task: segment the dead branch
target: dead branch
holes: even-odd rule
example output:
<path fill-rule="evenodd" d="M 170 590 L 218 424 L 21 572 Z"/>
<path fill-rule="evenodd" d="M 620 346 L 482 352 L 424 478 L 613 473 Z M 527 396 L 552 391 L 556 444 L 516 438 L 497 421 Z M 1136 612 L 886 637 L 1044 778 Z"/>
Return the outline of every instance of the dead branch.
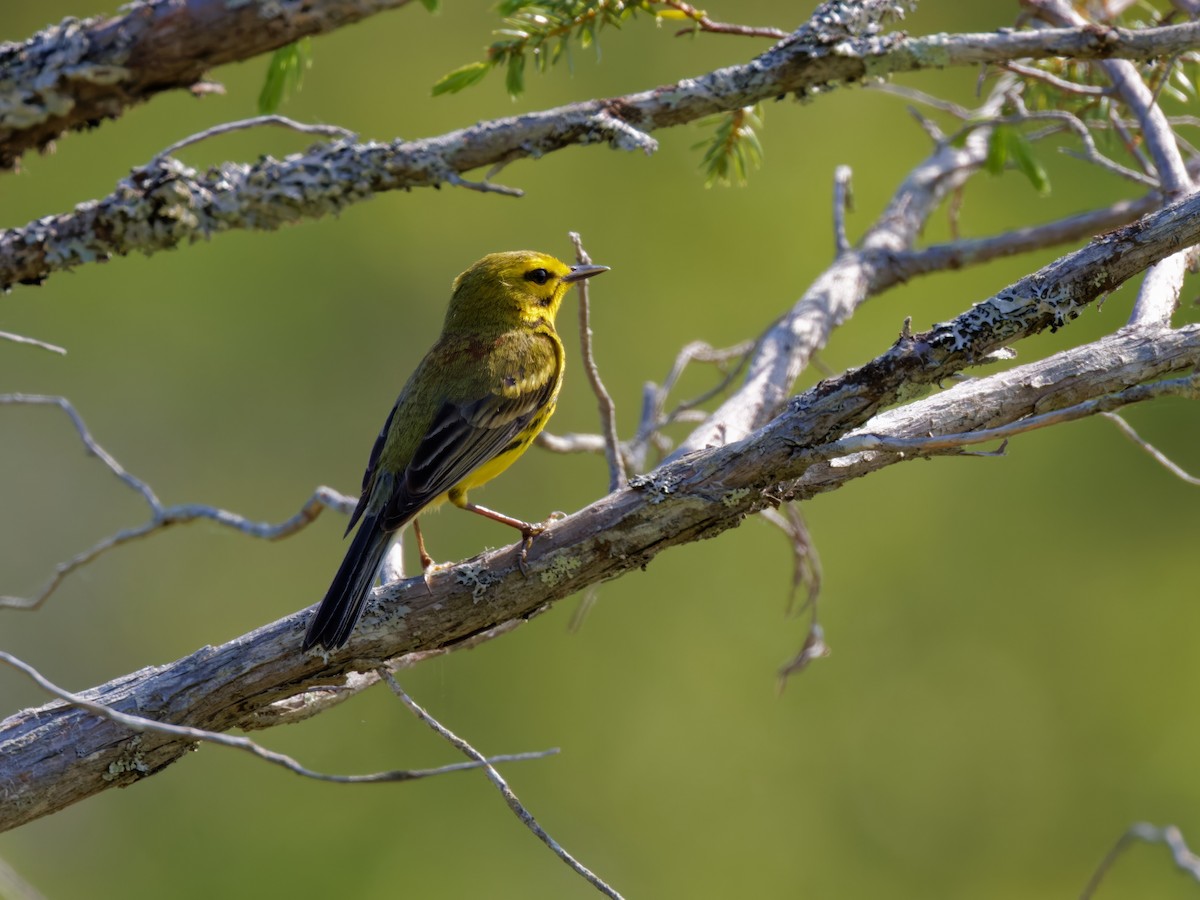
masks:
<path fill-rule="evenodd" d="M 736 527 L 746 516 L 787 499 L 807 497 L 904 458 L 900 454 L 870 451 L 825 461 L 819 448 L 861 425 L 876 435 L 903 437 L 925 434 L 939 416 L 965 427 L 993 427 L 1186 370 L 1200 363 L 1200 327 L 1128 329 L 1039 363 L 960 384 L 931 398 L 876 416 L 915 384 L 935 384 L 979 360 L 995 349 L 1046 328 L 1065 326 L 1089 303 L 1184 244 L 1200 241 L 1200 197 L 1172 205 L 1051 264 L 952 320 L 923 333 L 905 335 L 893 348 L 864 366 L 818 385 L 790 401 L 786 413 L 742 441 L 701 451 L 671 462 L 547 529 L 528 552 L 528 578 L 517 568 L 518 547 L 502 548 L 429 575 L 383 586 L 347 648 L 328 656 L 297 652 L 308 611 L 298 612 L 218 647 L 206 647 L 177 662 L 129 675 L 80 695 L 115 711 L 217 732 L 260 720 L 263 710 L 288 698 L 340 683 L 344 676 L 411 653 L 443 652 L 474 642 L 485 632 L 529 619 L 566 595 L 648 564 L 661 551 Z M 185 755 L 191 742 L 147 732 L 131 751 L 132 732 L 123 725 L 62 704 L 17 713 L 0 724 L 0 828 L 14 827 L 103 790 L 141 779 Z M 111 780 L 102 777 L 114 767 L 123 774 Z"/>

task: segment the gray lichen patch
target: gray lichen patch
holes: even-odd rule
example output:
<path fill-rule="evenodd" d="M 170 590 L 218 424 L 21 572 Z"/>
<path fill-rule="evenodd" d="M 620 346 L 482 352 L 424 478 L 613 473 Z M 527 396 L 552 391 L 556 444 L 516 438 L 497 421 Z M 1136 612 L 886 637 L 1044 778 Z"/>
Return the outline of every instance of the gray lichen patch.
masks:
<path fill-rule="evenodd" d="M 145 762 L 140 747 L 142 740 L 142 735 L 135 735 L 121 746 L 122 756 L 110 763 L 102 777 L 106 781 L 113 781 L 121 778 L 128 773 L 147 774 L 151 771 L 149 767 Z"/>
<path fill-rule="evenodd" d="M 485 566 L 479 563 L 464 563 L 456 568 L 455 577 L 457 582 L 471 588 L 472 598 L 475 603 L 479 602 L 490 587 L 501 580 L 501 576 L 492 572 Z"/>
<path fill-rule="evenodd" d="M 582 562 L 579 558 L 570 556 L 558 556 L 553 559 L 548 567 L 539 574 L 539 578 L 544 584 L 555 585 L 574 576 L 582 566 Z"/>

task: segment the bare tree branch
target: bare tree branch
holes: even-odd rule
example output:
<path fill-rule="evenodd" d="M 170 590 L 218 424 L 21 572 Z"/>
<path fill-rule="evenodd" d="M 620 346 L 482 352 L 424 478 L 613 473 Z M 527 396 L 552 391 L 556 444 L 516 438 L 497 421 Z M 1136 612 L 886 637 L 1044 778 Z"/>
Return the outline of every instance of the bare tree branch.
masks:
<path fill-rule="evenodd" d="M 932 212 L 982 165 L 986 157 L 989 128 L 973 129 L 961 146 L 940 141 L 933 154 L 912 170 L 883 211 L 853 249 L 839 253 L 831 266 L 813 283 L 803 297 L 762 336 L 743 383 L 672 454 L 672 459 L 705 446 L 738 440 L 776 415 L 795 381 L 814 353 L 824 347 L 833 331 L 848 320 L 857 308 L 879 289 L 881 280 L 892 283 L 890 259 L 911 248 Z M 977 115 L 989 119 L 999 111 L 1013 82 L 1007 77 L 996 86 Z"/>
<path fill-rule="evenodd" d="M 1161 451 L 1141 437 L 1120 415 L 1112 412 L 1103 412 L 1104 417 L 1115 423 L 1122 433 L 1176 477 L 1188 484 L 1195 486 L 1200 486 L 1200 478 L 1191 475 Z"/>
<path fill-rule="evenodd" d="M 1125 832 L 1105 857 L 1091 877 L 1080 896 L 1081 900 L 1090 900 L 1100 886 L 1108 871 L 1118 858 L 1123 853 L 1136 841 L 1165 844 L 1169 849 L 1176 867 L 1196 881 L 1200 883 L 1200 857 L 1190 851 L 1179 828 L 1170 824 L 1160 828 L 1149 823 L 1136 823 Z"/>
<path fill-rule="evenodd" d="M 10 866 L 4 860 L 0 858 L 0 895 L 9 900 L 45 900 L 44 896 L 25 880 Z"/>
<path fill-rule="evenodd" d="M 593 392 L 596 396 L 604 439 L 605 453 L 610 472 L 609 491 L 614 491 L 624 482 L 626 477 L 617 429 L 615 405 L 601 378 L 595 361 L 592 343 L 592 332 L 590 324 L 590 287 L 586 280 L 578 285 L 579 296 L 578 301 L 582 364 Z M 592 260 L 583 247 L 580 235 L 576 232 L 570 232 L 569 236 L 575 247 L 578 262 L 582 265 L 590 265 Z"/>
<path fill-rule="evenodd" d="M 924 456 L 957 451 L 966 446 L 1000 440 L 1006 441 L 1015 436 L 1034 430 L 1101 414 L 1129 405 L 1170 396 L 1200 401 L 1200 378 L 1193 376 L 1136 385 L 1121 391 L 1087 400 L 1072 406 L 1020 419 L 1005 425 L 985 429 L 924 437 L 888 437 L 861 431 L 820 448 L 820 454 L 828 460 L 866 451 L 880 451 L 911 456 Z"/>
<path fill-rule="evenodd" d="M 1157 178 L 1166 199 L 1171 200 L 1184 196 L 1192 190 L 1193 182 L 1185 164 L 1170 123 L 1132 62 L 1119 59 L 1101 60 L 1098 64 L 1107 74 L 1117 92 L 1139 123 L 1141 135 L 1153 159 Z M 1159 263 L 1148 272 L 1133 309 L 1130 324 L 1166 324 L 1177 305 L 1188 263 L 1188 254 L 1182 253 Z M 1026 4 L 1055 24 L 1080 27 L 1091 24 L 1065 0 L 1025 0 Z"/>
<path fill-rule="evenodd" d="M 40 283 L 54 272 L 132 252 L 151 253 L 234 229 L 266 230 L 332 213 L 383 191 L 453 184 L 485 189 L 486 183 L 463 183 L 463 172 L 543 155 L 575 144 L 606 143 L 617 149 L 652 151 L 658 146 L 649 133 L 788 94 L 806 96 L 833 86 L 904 71 L 1052 56 L 1153 58 L 1189 48 L 1200 39 L 1200 23 L 1136 30 L 1092 28 L 906 38 L 897 35 L 858 37 L 817 17 L 789 38 L 750 62 L 640 93 L 581 103 L 480 124 L 435 138 L 391 144 L 332 142 L 280 160 L 266 158 L 253 165 L 228 163 L 206 176 L 169 158 L 148 165 L 121 182 L 114 193 L 74 210 L 0 233 L 0 287 Z"/>
<path fill-rule="evenodd" d="M 392 674 L 385 669 L 380 669 L 378 673 L 387 683 L 395 695 L 423 722 L 453 746 L 473 761 L 472 765 L 480 766 L 518 819 L 574 871 L 608 897 L 621 900 L 621 895 L 576 859 L 549 835 L 517 797 L 505 780 L 489 761 L 466 741 L 445 727 L 420 706 L 406 693 Z"/>
<path fill-rule="evenodd" d="M 260 710 L 299 694 L 340 683 L 346 673 L 374 669 L 385 661 L 413 653 L 443 652 L 476 641 L 483 633 L 529 619 L 560 598 L 645 565 L 669 547 L 712 536 L 788 499 L 809 497 L 906 457 L 876 450 L 828 460 L 820 448 L 860 426 L 877 435 L 914 438 L 931 432 L 942 415 L 942 434 L 1005 424 L 1190 369 L 1200 363 L 1200 327 L 1124 329 L 1100 341 L 1012 371 L 962 383 L 932 397 L 880 415 L 879 411 L 922 385 L 935 385 L 1000 347 L 1041 330 L 1065 326 L 1089 303 L 1185 244 L 1200 241 L 1200 196 L 1174 204 L 1064 257 L 928 332 L 904 335 L 892 349 L 860 368 L 822 383 L 791 400 L 784 414 L 742 441 L 693 453 L 654 471 L 549 528 L 528 550 L 526 577 L 517 566 L 519 546 L 500 549 L 428 575 L 380 587 L 349 645 L 332 655 L 296 651 L 309 614 L 303 610 L 218 647 L 208 647 L 169 665 L 133 674 L 81 694 L 87 700 L 121 712 L 219 732 L 259 720 Z M 112 786 L 127 785 L 185 755 L 191 742 L 144 733 L 131 769 L 128 728 L 75 708 L 53 706 L 16 713 L 0 725 L 0 828 L 11 828 Z M 114 765 L 123 774 L 109 781 L 101 777 Z"/>
<path fill-rule="evenodd" d="M 1106 207 L 1039 225 L 1016 228 L 998 235 L 981 238 L 963 238 L 901 253 L 896 256 L 896 269 L 901 280 L 932 272 L 965 267 L 1078 240 L 1128 223 L 1162 205 L 1161 196 L 1154 192 L 1135 200 L 1123 200 Z"/>
<path fill-rule="evenodd" d="M 44 148 L 66 131 L 89 127 L 102 120 L 118 117 L 129 107 L 163 91 L 194 87 L 209 69 L 272 51 L 304 37 L 325 33 L 383 11 L 404 6 L 412 0 L 312 0 L 301 5 L 263 0 L 233 3 L 222 0 L 192 0 L 183 4 L 170 0 L 153 0 L 128 7 L 121 15 L 112 18 L 70 19 L 37 33 L 23 43 L 0 44 L 0 169 L 13 167 L 25 151 Z"/>
<path fill-rule="evenodd" d="M 6 340 L 15 343 L 33 346 L 62 355 L 66 354 L 66 349 L 56 345 L 33 338 L 8 332 L 0 331 L 0 340 Z"/>
<path fill-rule="evenodd" d="M 768 27 L 757 27 L 718 22 L 712 20 L 702 11 L 691 5 L 680 0 L 663 0 L 664 5 L 678 10 L 695 23 L 699 30 L 710 32 L 752 37 L 763 37 L 777 40 L 786 37 L 787 33 L 779 29 Z M 684 29 L 677 33 L 681 35 L 691 33 L 692 29 Z"/>
<path fill-rule="evenodd" d="M 151 167 L 159 165 L 168 157 L 173 155 L 182 149 L 213 137 L 267 125 L 273 125 L 287 128 L 302 133 L 353 140 L 358 136 L 339 126 L 301 123 L 281 115 L 263 115 L 244 120 L 222 123 L 182 139 L 161 150 L 147 166 Z"/>
<path fill-rule="evenodd" d="M 287 755 L 270 750 L 246 738 L 152 720 L 145 717 L 121 712 L 87 699 L 57 686 L 32 666 L 4 651 L 0 651 L 0 662 L 25 674 L 40 687 L 68 704 L 125 727 L 135 734 L 126 749 L 130 751 L 127 764 L 137 771 L 141 770 L 136 747 L 140 744 L 139 734 L 152 733 L 191 743 L 211 743 L 247 752 L 269 763 L 280 766 L 298 775 L 316 780 L 344 784 L 396 782 L 417 780 L 433 776 L 483 767 L 488 768 L 494 763 L 539 759 L 557 753 L 556 749 L 498 756 L 486 759 L 480 756 L 468 763 L 453 764 L 429 769 L 394 770 L 363 775 L 334 775 L 309 769 Z M 110 768 L 107 777 L 114 778 L 123 773 Z"/>
<path fill-rule="evenodd" d="M 0 594 L 0 608 L 36 609 L 42 605 L 71 573 L 112 549 L 175 525 L 201 521 L 210 521 L 262 539 L 274 540 L 289 536 L 315 520 L 324 508 L 333 508 L 348 514 L 353 508 L 355 501 L 326 486 L 320 486 L 292 517 L 278 523 L 257 522 L 227 510 L 201 504 L 164 505 L 147 483 L 128 472 L 90 434 L 80 415 L 66 398 L 23 394 L 0 394 L 0 405 L 42 405 L 57 406 L 69 417 L 88 453 L 97 458 L 123 483 L 142 497 L 150 509 L 151 518 L 140 525 L 112 534 L 55 567 L 54 573 L 38 593 L 28 598 Z"/>

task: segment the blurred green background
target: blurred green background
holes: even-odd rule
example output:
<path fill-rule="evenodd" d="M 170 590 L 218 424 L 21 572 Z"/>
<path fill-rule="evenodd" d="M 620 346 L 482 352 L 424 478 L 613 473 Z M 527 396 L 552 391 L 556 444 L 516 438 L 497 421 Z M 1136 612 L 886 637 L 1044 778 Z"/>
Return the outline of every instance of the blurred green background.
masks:
<path fill-rule="evenodd" d="M 1200 724 L 1187 697 L 1200 676 L 1196 490 L 1174 479 L 1099 419 L 1020 437 L 1003 459 L 952 459 L 895 467 L 804 506 L 825 569 L 822 618 L 833 653 L 776 693 L 775 673 L 803 641 L 803 621 L 785 615 L 791 560 L 785 539 L 763 521 L 663 555 L 645 571 L 602 586 L 581 630 L 567 630 L 579 597 L 500 640 L 403 672 L 402 684 L 429 710 L 489 754 L 561 746 L 561 756 L 505 768 L 513 787 L 553 836 L 629 897 L 1074 897 L 1113 841 L 1134 820 L 1177 824 L 1200 846 Z M 285 518 L 322 482 L 354 491 L 372 440 L 401 383 L 439 328 L 451 277 L 485 252 L 529 246 L 569 257 L 571 228 L 612 272 L 593 287 L 596 352 L 627 436 L 635 426 L 643 381 L 663 378 L 681 345 L 698 338 L 722 346 L 757 335 L 831 261 L 831 174 L 838 163 L 854 167 L 854 238 L 930 145 L 898 98 L 854 88 L 765 108 L 766 164 L 744 189 L 704 189 L 696 126 L 660 132 L 654 157 L 581 147 L 508 167 L 497 179 L 527 190 L 524 200 L 451 189 L 384 195 L 333 218 L 268 234 L 232 233 L 175 252 L 90 266 L 0 298 L 0 328 L 67 346 L 66 358 L 0 341 L 0 390 L 68 395 L 102 444 L 169 502 L 215 503 L 265 521 Z M 481 775 L 467 773 L 413 784 L 351 787 L 309 782 L 224 748 L 207 747 L 142 785 L 105 794 L 0 837 L 0 855 L 49 897 L 174 896 L 586 898 L 595 894 L 519 825 Z M 298 536 L 273 545 L 207 525 L 182 527 L 112 553 L 71 578 L 39 613 L 0 613 L 0 645 L 74 690 L 223 641 L 318 600 L 343 552 L 341 519 L 329 514 Z M 529 77 L 527 95 L 510 103 L 498 74 L 464 94 L 431 99 L 429 86 L 447 70 L 478 58 L 497 20 L 487 4 L 447 2 L 435 17 L 414 5 L 314 41 L 315 64 L 285 114 L 349 127 L 367 140 L 430 136 L 488 118 L 655 86 L 750 58 L 768 43 L 717 35 L 677 40 L 648 21 L 602 35 L 603 59 L 578 51 L 574 70 Z M 85 454 L 64 416 L 49 408 L 0 409 L 0 593 L 34 593 L 56 563 L 146 515 L 137 498 Z M 225 97 L 161 96 L 0 178 L 0 226 L 12 227 L 105 194 L 133 167 L 182 136 L 253 112 L 266 58 L 215 71 Z M 303 724 L 255 735 L 318 770 L 349 772 L 435 765 L 456 757 L 381 688 Z M 906 315 L 920 328 L 947 318 L 1063 251 L 915 281 L 868 304 L 820 356 L 836 371 L 872 358 L 892 341 Z M 1098 170 L 1047 151 L 1054 192 L 1043 199 L 1017 174 L 973 183 L 962 217 L 963 232 L 979 236 L 1102 204 L 1137 190 Z M 583 506 L 603 493 L 608 475 L 599 457 L 525 459 L 477 499 L 527 519 Z M 1136 847 L 1109 877 L 1100 897 L 1195 897 L 1197 888 L 1171 868 L 1165 849 Z M 1200 417 L 1194 404 L 1167 401 L 1128 412 L 1133 424 L 1191 471 L 1200 472 Z M 426 535 L 438 559 L 461 559 L 511 538 L 496 525 L 451 510 L 428 521 Z M 1013 23 L 1014 2 L 939 2 L 909 18 L 912 33 L 992 29 Z M 193 166 L 293 152 L 309 141 L 274 128 L 210 140 L 181 154 Z M 53 20 L 113 11 L 85 0 L 7 0 L 0 12 L 0 39 L 21 40 Z M 1128 288 L 1066 329 L 1020 346 L 1025 361 L 1118 328 L 1131 307 Z M 794 28 L 812 5 L 746 0 L 708 8 L 713 17 Z M 577 366 L 570 370 L 553 431 L 596 431 L 595 405 Z M 908 75 L 902 82 L 969 104 L 976 71 Z M 16 673 L 0 671 L 0 713 L 48 699 Z M 684 394 L 711 383 L 701 371 L 686 379 Z M 562 331 L 578 346 L 571 308 Z M 941 215 L 926 237 L 948 235 Z"/>

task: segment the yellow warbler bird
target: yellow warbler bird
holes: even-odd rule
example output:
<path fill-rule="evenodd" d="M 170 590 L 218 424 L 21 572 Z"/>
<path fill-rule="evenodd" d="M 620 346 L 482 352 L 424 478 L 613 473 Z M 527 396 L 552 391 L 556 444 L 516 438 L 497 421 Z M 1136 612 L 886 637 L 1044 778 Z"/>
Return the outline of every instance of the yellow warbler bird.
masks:
<path fill-rule="evenodd" d="M 394 532 L 412 520 L 423 567 L 431 565 L 415 520 L 419 513 L 444 501 L 518 528 L 529 542 L 543 528 L 470 503 L 466 492 L 498 476 L 528 448 L 554 411 L 564 372 L 564 349 L 553 324 L 564 295 L 573 283 L 608 270 L 596 265 L 569 266 L 551 256 L 528 250 L 489 254 L 457 277 L 441 335 L 405 384 L 374 445 L 365 471 L 361 496 L 345 533 L 360 526 L 321 604 L 310 623 L 302 645 L 305 650 L 319 644 L 331 651 L 345 644 L 359 618 Z"/>

